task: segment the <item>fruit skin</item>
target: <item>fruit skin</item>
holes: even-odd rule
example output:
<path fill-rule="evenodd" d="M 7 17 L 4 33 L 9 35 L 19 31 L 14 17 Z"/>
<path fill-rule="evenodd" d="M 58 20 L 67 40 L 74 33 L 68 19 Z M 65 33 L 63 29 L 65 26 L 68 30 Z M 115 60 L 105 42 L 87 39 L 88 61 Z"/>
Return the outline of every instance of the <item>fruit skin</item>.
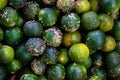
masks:
<path fill-rule="evenodd" d="M 22 32 L 21 28 L 17 27 L 11 27 L 13 28 L 9 28 L 5 30 L 4 38 L 6 43 L 12 46 L 14 46 L 18 44 L 22 41 L 23 35 L 23 30 Z"/>
<path fill-rule="evenodd" d="M 62 48 L 59 50 L 58 61 L 59 63 L 63 65 L 67 65 L 68 64 L 70 60 L 68 54 L 68 52 L 66 48 Z"/>
<path fill-rule="evenodd" d="M 38 75 L 44 75 L 46 69 L 46 65 L 42 62 L 41 63 L 40 59 L 34 59 L 31 63 L 31 68 L 34 73 Z"/>
<path fill-rule="evenodd" d="M 92 75 L 87 79 L 90 80 L 102 80 L 96 75 Z"/>
<path fill-rule="evenodd" d="M 3 9 L 0 16 L 0 23 L 4 26 L 8 27 L 12 27 L 15 26 L 19 18 L 18 12 L 13 8 L 11 7 L 7 7 Z"/>
<path fill-rule="evenodd" d="M 22 16 L 19 16 L 18 23 L 17 21 L 16 26 L 21 28 L 24 24 L 25 20 Z"/>
<path fill-rule="evenodd" d="M 32 74 L 27 73 L 29 74 L 23 74 L 20 78 L 20 80 L 39 80 L 39 79 L 36 75 L 31 73 Z"/>
<path fill-rule="evenodd" d="M 120 21 L 119 20 L 117 21 L 116 22 L 112 30 L 113 34 L 113 36 L 115 39 L 116 40 L 120 40 Z"/>
<path fill-rule="evenodd" d="M 3 67 L 5 66 L 0 64 L 0 73 L 1 77 L 0 75 L 0 80 L 6 80 L 8 73 L 7 75 L 7 71 L 5 67 Z"/>
<path fill-rule="evenodd" d="M 99 25 L 100 21 L 98 15 L 93 11 L 87 11 L 89 12 L 85 12 L 84 15 L 83 13 L 81 19 L 82 27 L 86 29 L 87 30 L 91 30 L 96 29 Z"/>
<path fill-rule="evenodd" d="M 18 9 L 23 7 L 27 1 L 28 0 L 9 0 L 9 5 L 14 7 L 14 8 Z"/>
<path fill-rule="evenodd" d="M 56 5 L 58 8 L 59 9 L 64 12 L 68 12 L 67 13 L 74 9 L 75 7 L 75 1 L 73 0 L 57 0 L 57 4 Z"/>
<path fill-rule="evenodd" d="M 119 8 L 119 6 L 120 0 L 101 0 L 100 2 L 101 8 L 104 12 L 108 13 L 112 13 L 117 11 Z"/>
<path fill-rule="evenodd" d="M 73 32 L 77 30 L 80 26 L 80 17 L 75 13 L 70 13 L 65 15 L 64 15 L 61 20 L 61 26 L 65 31 L 69 32 Z"/>
<path fill-rule="evenodd" d="M 50 5 L 55 4 L 56 0 L 42 0 L 44 3 Z"/>
<path fill-rule="evenodd" d="M 67 68 L 66 75 L 68 79 L 69 80 L 85 80 L 87 76 L 87 71 L 85 66 L 81 64 L 71 63 L 73 64 L 70 64 Z"/>
<path fill-rule="evenodd" d="M 3 40 L 4 35 L 3 30 L 0 26 L 0 41 Z"/>
<path fill-rule="evenodd" d="M 106 35 L 106 40 L 103 47 L 102 46 L 102 51 L 105 52 L 109 52 L 114 50 L 116 46 L 116 41 L 115 40 L 112 36 L 108 35 Z"/>
<path fill-rule="evenodd" d="M 117 52 L 113 51 L 108 53 L 107 53 L 105 57 L 105 63 L 108 69 L 111 69 L 119 65 L 120 63 L 120 56 Z"/>
<path fill-rule="evenodd" d="M 42 35 L 43 29 L 41 23 L 40 23 L 37 21 L 28 21 L 24 24 L 23 28 L 23 32 L 24 30 L 25 35 L 32 37 L 40 37 Z"/>
<path fill-rule="evenodd" d="M 82 63 L 87 60 L 87 59 L 89 56 L 89 50 L 87 46 L 83 43 L 77 43 L 79 44 L 75 44 L 70 47 L 69 51 L 69 55 L 70 59 L 77 63 Z"/>
<path fill-rule="evenodd" d="M 89 48 L 97 50 L 100 50 L 103 46 L 105 42 L 105 36 L 104 32 L 101 32 L 103 31 L 96 29 L 98 30 L 93 30 L 87 33 L 86 37 L 85 35 L 86 41 L 86 43 Z M 99 36 L 99 37 L 98 38 L 98 36 Z"/>
<path fill-rule="evenodd" d="M 87 0 L 77 0 L 76 3 L 75 8 L 76 12 L 80 14 L 81 13 L 82 13 L 86 12 L 90 10 L 90 2 Z M 84 8 L 83 9 L 83 7 L 84 7 Z"/>
<path fill-rule="evenodd" d="M 39 38 L 29 38 L 25 44 L 25 47 L 27 51 L 28 52 L 33 56 L 38 56 L 42 54 L 43 54 L 44 51 L 46 47 L 45 42 L 44 43 L 43 39 Z"/>
<path fill-rule="evenodd" d="M 52 47 L 46 47 L 46 48 L 42 57 L 41 56 L 42 62 L 44 62 L 46 64 L 51 64 L 49 65 L 53 64 L 56 64 L 57 62 L 58 57 L 59 53 L 59 52 L 56 48 Z"/>
<path fill-rule="evenodd" d="M 47 76 L 48 80 L 64 80 L 65 78 L 65 69 L 63 65 L 59 64 L 55 64 L 55 65 L 49 67 L 47 71 Z"/>
<path fill-rule="evenodd" d="M 15 59 L 14 59 L 9 63 L 7 65 L 7 70 L 12 74 L 14 74 L 18 72 L 22 67 L 22 66 L 21 62 Z"/>
<path fill-rule="evenodd" d="M 47 80 L 46 76 L 41 76 L 40 75 L 39 80 Z"/>
<path fill-rule="evenodd" d="M 73 45 L 74 44 L 79 43 L 81 40 L 81 33 L 77 32 L 79 31 L 75 31 L 73 32 L 67 32 L 63 34 L 63 41 L 62 39 L 63 44 L 65 47 L 69 47 Z"/>
<path fill-rule="evenodd" d="M 100 0 L 89 0 L 90 4 L 91 11 L 98 12 L 99 12 L 100 6 L 99 2 L 100 4 Z"/>
<path fill-rule="evenodd" d="M 115 50 L 119 55 L 120 53 L 120 42 L 118 41 L 116 41 L 116 45 Z"/>
<path fill-rule="evenodd" d="M 44 8 L 40 10 L 38 14 L 38 18 L 40 22 L 41 22 L 44 27 L 50 27 L 54 25 L 56 23 L 57 19 L 57 15 L 55 11 L 51 8 Z"/>
<path fill-rule="evenodd" d="M 9 0 L 1 0 L 0 3 L 0 10 L 4 9 L 7 5 L 8 1 Z"/>
<path fill-rule="evenodd" d="M 0 48 L 0 63 L 6 64 L 12 61 L 14 57 L 14 53 L 15 55 L 14 50 L 12 47 L 11 47 L 7 45 L 1 45 Z"/>
<path fill-rule="evenodd" d="M 99 14 L 100 23 L 99 27 L 102 31 L 106 32 L 112 30 L 112 29 L 114 25 L 114 19 L 109 15 L 104 13 L 100 13 L 102 14 Z"/>
<path fill-rule="evenodd" d="M 18 60 L 24 65 L 28 65 L 33 58 L 32 54 L 31 56 L 30 53 L 27 52 L 25 46 L 25 44 L 24 43 L 20 43 L 22 44 L 18 45 L 15 51 L 15 53 L 17 60 Z"/>
<path fill-rule="evenodd" d="M 39 9 L 39 4 L 38 3 L 33 1 L 28 1 L 30 2 L 27 2 L 23 10 L 25 10 L 23 12 L 24 16 L 28 19 L 35 19 L 36 15 L 39 13 L 40 7 Z"/>
<path fill-rule="evenodd" d="M 62 42 L 62 34 L 61 30 L 56 27 L 51 27 L 53 28 L 49 28 L 44 31 L 43 36 L 44 39 L 48 46 L 54 47 L 58 47 Z"/>
<path fill-rule="evenodd" d="M 92 60 L 90 56 L 89 56 L 86 61 L 83 62 L 83 65 L 87 68 L 85 69 L 89 69 L 92 65 Z"/>

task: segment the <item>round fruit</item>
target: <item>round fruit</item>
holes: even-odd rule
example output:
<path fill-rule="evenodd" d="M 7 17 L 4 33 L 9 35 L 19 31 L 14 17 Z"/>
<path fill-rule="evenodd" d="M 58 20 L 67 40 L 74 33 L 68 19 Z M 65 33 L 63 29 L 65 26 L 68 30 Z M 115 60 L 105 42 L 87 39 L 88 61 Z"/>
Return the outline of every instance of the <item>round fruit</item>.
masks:
<path fill-rule="evenodd" d="M 2 28 L 0 26 L 0 42 L 3 38 L 4 34 Z"/>
<path fill-rule="evenodd" d="M 15 59 L 14 59 L 9 63 L 7 65 L 7 70 L 12 74 L 14 74 L 19 71 L 22 67 L 22 66 L 21 62 Z"/>
<path fill-rule="evenodd" d="M 107 14 L 102 13 L 100 14 L 99 15 L 100 23 L 99 27 L 102 31 L 106 32 L 112 30 L 112 29 L 114 25 L 114 20 L 111 16 Z"/>
<path fill-rule="evenodd" d="M 56 4 L 58 8 L 59 9 L 63 11 L 64 12 L 69 12 L 75 8 L 75 1 L 73 0 L 57 0 L 57 4 Z"/>
<path fill-rule="evenodd" d="M 89 77 L 88 80 L 101 80 L 97 75 L 93 75 Z"/>
<path fill-rule="evenodd" d="M 118 20 L 115 24 L 112 30 L 113 30 L 113 35 L 115 39 L 116 40 L 120 40 L 120 21 Z"/>
<path fill-rule="evenodd" d="M 8 0 L 0 0 L 0 10 L 1 10 L 7 6 Z"/>
<path fill-rule="evenodd" d="M 109 52 L 114 50 L 116 46 L 116 42 L 114 38 L 112 36 L 108 35 L 107 34 L 106 39 L 104 45 L 102 48 L 102 51 L 105 52 Z"/>
<path fill-rule="evenodd" d="M 80 26 L 80 17 L 75 13 L 70 13 L 68 14 L 63 16 L 61 20 L 61 26 L 65 31 L 69 32 L 73 32 L 77 30 Z"/>
<path fill-rule="evenodd" d="M 119 54 L 120 54 L 120 42 L 118 40 L 116 43 L 115 51 Z"/>
<path fill-rule="evenodd" d="M 59 52 L 56 48 L 51 47 L 47 47 L 44 52 L 44 55 L 42 57 L 42 61 L 47 64 L 56 64 L 58 58 Z"/>
<path fill-rule="evenodd" d="M 13 6 L 14 8 L 18 9 L 24 6 L 27 1 L 28 0 L 7 0 L 9 1 L 9 5 Z"/>
<path fill-rule="evenodd" d="M 18 21 L 19 17 L 18 13 L 14 8 L 10 7 L 7 7 L 3 9 L 0 16 L 0 23 L 5 26 L 7 27 L 11 27 L 15 26 Z"/>
<path fill-rule="evenodd" d="M 111 69 L 119 65 L 120 63 L 120 56 L 117 52 L 113 51 L 108 53 L 107 53 L 105 57 L 105 63 L 107 67 L 107 68 Z"/>
<path fill-rule="evenodd" d="M 67 68 L 66 75 L 68 79 L 69 80 L 85 80 L 87 76 L 87 71 L 84 65 L 80 64 L 72 63 L 74 64 L 70 64 Z"/>
<path fill-rule="evenodd" d="M 100 1 L 101 0 L 89 0 L 90 4 L 90 7 L 92 11 L 97 12 L 99 11 L 100 7 L 99 5 Z"/>
<path fill-rule="evenodd" d="M 22 28 L 16 27 L 11 27 L 13 28 L 9 28 L 5 30 L 5 33 L 4 38 L 6 43 L 12 46 L 14 46 L 20 43 L 23 37 L 23 33 L 21 29 Z"/>
<path fill-rule="evenodd" d="M 61 44 L 62 40 L 62 33 L 58 28 L 54 27 L 50 28 L 48 28 L 48 29 L 44 31 L 44 33 L 43 37 L 46 42 L 48 46 L 55 47 L 57 47 Z"/>
<path fill-rule="evenodd" d="M 100 21 L 98 16 L 95 12 L 91 11 L 87 11 L 89 12 L 84 13 L 81 18 L 82 27 L 83 27 L 87 30 L 91 30 L 96 29 L 99 25 Z"/>
<path fill-rule="evenodd" d="M 34 74 L 23 74 L 20 78 L 20 80 L 39 80 L 39 78 Z"/>
<path fill-rule="evenodd" d="M 26 35 L 32 37 L 40 37 L 42 35 L 43 29 L 41 23 L 40 23 L 36 21 L 29 21 L 25 23 L 23 29 L 23 30 L 25 34 Z"/>
<path fill-rule="evenodd" d="M 120 1 L 118 0 L 100 0 L 101 8 L 104 12 L 110 13 L 118 11 L 120 4 L 119 5 Z"/>
<path fill-rule="evenodd" d="M 38 75 L 43 75 L 44 74 L 46 69 L 46 65 L 38 59 L 34 59 L 31 63 L 31 68 L 34 73 Z"/>
<path fill-rule="evenodd" d="M 86 12 L 90 10 L 90 2 L 87 0 L 77 0 L 76 3 L 75 8 L 77 13 L 82 13 Z"/>
<path fill-rule="evenodd" d="M 75 44 L 70 47 L 69 51 L 69 55 L 70 59 L 76 62 L 77 63 L 81 63 L 85 61 L 86 61 L 89 56 L 89 50 L 87 46 L 83 43 L 77 43 L 79 44 Z"/>
<path fill-rule="evenodd" d="M 23 13 L 24 11 L 24 16 L 29 19 L 35 19 L 36 15 L 39 13 L 40 7 L 39 9 L 39 4 L 37 2 L 29 1 L 31 2 L 27 2 L 23 10 L 24 10 Z"/>
<path fill-rule="evenodd" d="M 77 31 L 73 32 L 71 32 L 65 33 L 63 35 L 63 41 L 62 39 L 63 44 L 65 47 L 69 47 L 73 45 L 74 44 L 79 43 L 81 40 L 81 34 Z"/>
<path fill-rule="evenodd" d="M 105 34 L 100 30 L 95 30 L 88 32 L 88 34 L 86 36 L 86 43 L 87 45 L 90 49 L 99 50 L 102 48 L 105 42 Z"/>
<path fill-rule="evenodd" d="M 16 50 L 15 54 L 16 52 L 16 59 L 20 61 L 23 65 L 28 65 L 33 58 L 31 54 L 30 56 L 30 53 L 27 52 L 25 48 L 25 46 L 22 42 L 21 44 L 17 46 Z"/>
<path fill-rule="evenodd" d="M 44 8 L 40 10 L 38 14 L 38 17 L 41 22 L 43 26 L 47 27 L 51 27 L 52 26 L 56 23 L 57 19 L 57 15 L 55 11 L 51 8 Z"/>
<path fill-rule="evenodd" d="M 28 52 L 33 56 L 38 56 L 42 54 L 43 54 L 44 51 L 46 47 L 45 42 L 40 38 L 29 38 L 25 44 L 25 47 Z"/>
<path fill-rule="evenodd" d="M 2 63 L 6 64 L 12 61 L 14 57 L 14 49 L 12 47 L 5 45 L 1 45 L 0 48 L 0 63 Z"/>
<path fill-rule="evenodd" d="M 58 56 L 58 62 L 64 65 L 68 64 L 69 60 L 68 52 L 66 48 L 62 48 L 61 47 L 60 52 Z"/>
<path fill-rule="evenodd" d="M 63 65 L 59 64 L 55 64 L 55 65 L 49 67 L 47 71 L 47 76 L 48 80 L 64 80 L 65 76 L 65 69 Z"/>

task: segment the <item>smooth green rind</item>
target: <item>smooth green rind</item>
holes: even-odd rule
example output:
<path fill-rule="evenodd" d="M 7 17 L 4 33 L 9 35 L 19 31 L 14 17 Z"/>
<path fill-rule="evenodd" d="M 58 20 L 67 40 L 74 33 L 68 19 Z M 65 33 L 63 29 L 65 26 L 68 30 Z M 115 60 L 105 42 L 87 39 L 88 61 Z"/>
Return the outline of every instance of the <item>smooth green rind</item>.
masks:
<path fill-rule="evenodd" d="M 112 13 L 118 11 L 118 10 L 120 6 L 120 0 L 100 0 L 101 9 L 105 12 L 110 13 Z"/>
<path fill-rule="evenodd" d="M 23 74 L 20 78 L 20 80 L 39 80 L 39 78 L 34 74 Z"/>
<path fill-rule="evenodd" d="M 13 28 L 9 28 L 5 30 L 4 38 L 6 43 L 12 46 L 14 46 L 18 44 L 22 41 L 23 36 L 23 32 L 22 32 L 21 28 L 17 27 L 11 27 Z"/>
<path fill-rule="evenodd" d="M 41 23 L 40 23 L 37 21 L 28 21 L 24 24 L 23 28 L 24 34 L 31 37 L 40 37 L 41 36 L 43 31 L 43 27 L 42 27 Z"/>
<path fill-rule="evenodd" d="M 65 31 L 69 32 L 73 32 L 77 30 L 80 26 L 80 17 L 75 13 L 70 13 L 66 15 L 64 15 L 61 19 L 61 26 Z"/>
<path fill-rule="evenodd" d="M 21 44 L 17 46 L 15 53 L 17 60 L 18 60 L 24 65 L 28 65 L 33 58 L 31 54 L 30 56 L 30 53 L 27 52 L 25 46 L 25 44 L 21 43 Z"/>
<path fill-rule="evenodd" d="M 15 53 L 13 48 L 7 45 L 4 45 L 0 46 L 0 63 L 6 64 L 11 62 L 13 60 L 14 56 Z"/>
<path fill-rule="evenodd" d="M 82 27 L 86 29 L 87 30 L 91 30 L 96 29 L 99 25 L 100 21 L 98 15 L 93 11 L 87 11 L 89 12 L 85 12 L 84 15 L 83 13 L 81 19 Z"/>
<path fill-rule="evenodd" d="M 41 22 L 44 27 L 50 27 L 54 25 L 56 23 L 57 19 L 57 15 L 55 11 L 51 8 L 44 8 L 40 10 L 38 14 L 38 18 L 40 22 Z"/>
<path fill-rule="evenodd" d="M 71 63 L 73 64 L 70 64 L 67 68 L 66 75 L 68 79 L 69 80 L 85 80 L 87 77 L 87 71 L 85 66 L 81 64 Z"/>
<path fill-rule="evenodd" d="M 103 32 L 100 30 L 95 30 L 88 32 L 88 34 L 86 36 L 86 43 L 90 49 L 98 50 L 102 49 L 103 46 L 105 42 L 105 36 L 104 32 Z M 99 36 L 99 37 L 98 38 L 98 36 Z"/>
<path fill-rule="evenodd" d="M 22 67 L 22 66 L 21 62 L 15 59 L 14 59 L 8 64 L 7 65 L 7 70 L 12 74 L 14 74 L 18 72 Z"/>
<path fill-rule="evenodd" d="M 0 16 L 0 23 L 4 26 L 8 27 L 12 27 L 15 26 L 18 21 L 19 17 L 18 13 L 14 8 L 10 7 L 7 7 L 3 9 Z"/>

